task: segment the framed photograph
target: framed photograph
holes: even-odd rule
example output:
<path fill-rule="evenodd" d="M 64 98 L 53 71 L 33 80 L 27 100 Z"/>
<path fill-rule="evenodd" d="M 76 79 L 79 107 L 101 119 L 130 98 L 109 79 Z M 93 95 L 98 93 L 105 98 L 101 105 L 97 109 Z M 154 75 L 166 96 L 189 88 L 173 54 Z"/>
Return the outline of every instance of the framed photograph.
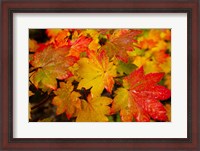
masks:
<path fill-rule="evenodd" d="M 1 1 L 2 14 L 1 35 L 1 106 L 1 150 L 42 150 L 46 149 L 57 150 L 166 150 L 199 150 L 199 109 L 198 97 L 199 85 L 199 68 L 198 64 L 199 58 L 199 0 L 149 1 L 94 1 L 85 0 L 81 1 L 36 1 L 32 2 L 26 1 L 11 1 Z"/>

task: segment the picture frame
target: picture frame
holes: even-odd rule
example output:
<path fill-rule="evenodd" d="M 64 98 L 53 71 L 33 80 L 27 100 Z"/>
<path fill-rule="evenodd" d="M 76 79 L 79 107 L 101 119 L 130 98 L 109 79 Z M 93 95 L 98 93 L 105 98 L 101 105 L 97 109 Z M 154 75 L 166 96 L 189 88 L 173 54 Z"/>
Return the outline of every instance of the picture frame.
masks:
<path fill-rule="evenodd" d="M 88 0 L 78 1 L 56 1 L 52 0 L 34 1 L 19 0 L 15 1 L 14 0 L 6 1 L 7 0 L 1 2 L 2 13 L 1 18 L 1 77 L 1 89 L 0 93 L 1 97 L 1 150 L 42 150 L 46 149 L 57 150 L 83 150 L 81 149 L 90 150 L 193 150 L 195 151 L 200 150 L 199 133 L 199 109 L 198 111 L 199 103 L 199 58 L 199 26 L 200 4 L 198 0 L 166 0 L 158 1 L 160 0 L 124 1 L 119 0 L 113 1 L 92 1 Z M 13 109 L 13 95 L 14 91 L 13 84 L 14 80 L 13 76 L 13 60 L 15 56 L 13 54 L 13 33 L 15 29 L 13 26 L 13 17 L 14 13 L 186 13 L 187 15 L 187 92 L 187 138 L 13 138 L 13 129 L 15 126 L 13 123 L 13 116 L 15 113 Z"/>

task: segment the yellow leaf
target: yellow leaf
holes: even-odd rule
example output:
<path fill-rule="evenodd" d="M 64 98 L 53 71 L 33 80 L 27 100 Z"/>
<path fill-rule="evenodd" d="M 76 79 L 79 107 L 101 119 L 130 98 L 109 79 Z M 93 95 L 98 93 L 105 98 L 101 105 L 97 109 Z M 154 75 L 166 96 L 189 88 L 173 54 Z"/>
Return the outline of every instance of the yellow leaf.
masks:
<path fill-rule="evenodd" d="M 49 38 L 50 37 L 54 37 L 58 35 L 58 33 L 62 31 L 62 29 L 47 29 L 46 32 Z"/>
<path fill-rule="evenodd" d="M 168 73 L 172 72 L 171 71 L 171 57 L 168 57 L 165 62 L 159 65 L 163 72 Z"/>
<path fill-rule="evenodd" d="M 91 50 L 97 51 L 100 47 L 101 47 L 99 43 L 99 39 L 95 38 L 97 39 L 93 39 L 93 41 L 89 44 L 88 48 Z"/>
<path fill-rule="evenodd" d="M 36 43 L 38 42 L 32 39 L 29 39 L 29 51 L 31 52 L 35 52 L 39 47 L 38 43 Z"/>
<path fill-rule="evenodd" d="M 114 83 L 113 77 L 117 76 L 116 75 L 116 67 L 117 66 L 113 65 L 113 62 L 109 62 L 109 60 L 105 53 L 103 52 L 99 54 L 93 53 L 95 52 L 90 52 L 89 57 L 90 58 L 82 58 L 78 61 L 79 67 L 78 74 L 82 79 L 79 84 L 77 89 L 81 89 L 83 87 L 87 89 L 91 88 L 91 92 L 93 96 L 100 96 L 103 91 L 103 90 L 105 87 L 107 91 L 111 93 Z"/>
<path fill-rule="evenodd" d="M 145 65 L 144 66 L 144 70 L 146 74 L 149 73 L 157 72 L 161 72 L 163 70 L 158 66 L 157 62 L 153 61 L 148 61 L 150 60 L 146 61 Z"/>
<path fill-rule="evenodd" d="M 85 36 L 89 35 L 93 40 L 91 42 L 88 46 L 89 49 L 92 50 L 96 51 L 101 47 L 99 43 L 99 39 L 98 38 L 100 34 L 97 30 L 91 29 L 86 29 L 88 30 L 84 30 L 81 34 Z"/>
<path fill-rule="evenodd" d="M 108 121 L 108 117 L 105 115 L 109 115 L 110 111 L 110 107 L 108 105 L 112 103 L 112 99 L 111 99 L 107 97 L 98 97 L 92 98 L 89 94 L 89 98 L 88 96 L 87 101 L 83 100 L 82 101 L 82 106 L 80 111 L 78 112 L 76 122 L 106 122 Z"/>

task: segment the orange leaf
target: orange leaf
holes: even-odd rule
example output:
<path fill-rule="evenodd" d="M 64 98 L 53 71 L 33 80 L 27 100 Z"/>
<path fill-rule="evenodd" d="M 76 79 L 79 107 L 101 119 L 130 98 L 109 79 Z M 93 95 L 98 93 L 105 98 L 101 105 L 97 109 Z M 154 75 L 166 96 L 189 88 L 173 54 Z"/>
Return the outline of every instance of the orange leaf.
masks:
<path fill-rule="evenodd" d="M 65 112 L 68 119 L 71 119 L 69 118 L 73 117 L 77 110 L 78 109 L 81 107 L 81 100 L 79 98 L 81 95 L 77 92 L 73 91 L 73 87 L 74 88 L 70 81 L 66 82 L 68 83 L 60 83 L 60 88 L 53 92 L 57 95 L 55 96 L 52 102 L 53 105 L 57 106 L 56 114 L 59 115 Z"/>

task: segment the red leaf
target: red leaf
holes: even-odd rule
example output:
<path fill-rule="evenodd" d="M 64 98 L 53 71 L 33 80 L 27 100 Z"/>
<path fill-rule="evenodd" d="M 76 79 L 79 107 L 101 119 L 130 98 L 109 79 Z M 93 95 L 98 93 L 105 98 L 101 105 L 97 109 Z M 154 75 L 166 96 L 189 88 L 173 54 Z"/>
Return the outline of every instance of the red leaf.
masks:
<path fill-rule="evenodd" d="M 134 71 L 128 76 L 124 78 L 124 86 L 130 85 L 126 88 L 121 88 L 116 91 L 116 95 L 114 99 L 114 101 L 112 105 L 112 112 L 115 112 L 120 111 L 120 113 L 122 121 L 132 121 L 133 116 L 137 121 L 143 122 L 146 121 L 150 121 L 150 118 L 160 121 L 167 121 L 168 119 L 166 110 L 160 101 L 161 100 L 165 100 L 171 97 L 171 91 L 163 86 L 156 84 L 163 78 L 164 74 L 162 73 L 152 73 L 145 75 L 144 76 L 144 72 L 143 67 L 142 67 Z"/>
<path fill-rule="evenodd" d="M 69 55 L 71 56 L 80 57 L 80 54 L 83 52 L 87 52 L 89 50 L 88 46 L 89 44 L 92 40 L 92 38 L 88 38 L 84 36 L 80 36 L 82 37 L 79 37 L 76 41 L 72 43 L 73 42 L 69 41 L 70 44 L 68 44 L 72 46 L 71 47 L 69 51 Z"/>

